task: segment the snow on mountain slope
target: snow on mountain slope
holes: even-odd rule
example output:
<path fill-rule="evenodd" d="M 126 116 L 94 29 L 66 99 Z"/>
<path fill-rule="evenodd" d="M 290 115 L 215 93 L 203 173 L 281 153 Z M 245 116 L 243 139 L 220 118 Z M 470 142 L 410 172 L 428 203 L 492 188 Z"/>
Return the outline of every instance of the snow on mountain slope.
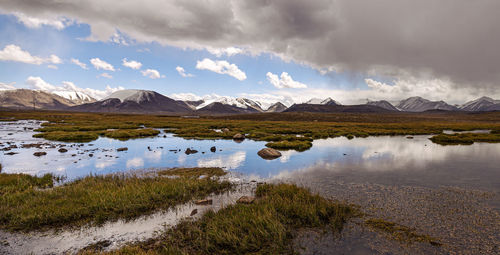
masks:
<path fill-rule="evenodd" d="M 450 105 L 443 101 L 431 101 L 417 96 L 415 97 L 411 97 L 401 101 L 396 107 L 401 110 L 403 111 L 416 112 L 421 112 L 429 110 L 457 110 L 458 108 L 454 106 Z"/>
<path fill-rule="evenodd" d="M 62 97 L 73 101 L 78 104 L 80 104 L 94 102 L 97 100 L 84 93 L 75 91 L 53 91 L 52 93 Z"/>
<path fill-rule="evenodd" d="M 379 101 L 369 101 L 365 104 L 370 105 L 377 106 L 388 110 L 395 111 L 400 111 L 397 108 L 387 101 L 385 100 L 381 100 Z"/>
<path fill-rule="evenodd" d="M 325 99 L 315 98 L 313 98 L 304 103 L 306 104 L 310 104 L 325 105 L 341 105 L 341 104 L 329 97 Z"/>
<path fill-rule="evenodd" d="M 496 104 L 500 104 L 500 100 L 495 100 L 489 97 L 484 96 L 475 100 L 467 102 L 461 106 L 460 107 L 461 110 L 468 111 L 483 111 L 488 110 L 491 106 Z"/>

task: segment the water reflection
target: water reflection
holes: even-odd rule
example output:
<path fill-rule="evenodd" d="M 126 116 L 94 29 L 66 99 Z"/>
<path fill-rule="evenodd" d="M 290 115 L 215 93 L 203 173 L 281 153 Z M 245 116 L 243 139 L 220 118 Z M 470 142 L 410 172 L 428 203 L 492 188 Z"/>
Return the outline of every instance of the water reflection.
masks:
<path fill-rule="evenodd" d="M 425 186 L 454 185 L 483 188 L 500 191 L 500 167 L 500 144 L 478 143 L 471 145 L 445 146 L 434 144 L 425 136 L 414 136 L 413 140 L 402 136 L 394 137 L 374 137 L 349 139 L 343 138 L 315 140 L 311 149 L 305 152 L 283 151 L 280 158 L 273 160 L 263 160 L 256 153 L 265 146 L 265 142 L 246 140 L 240 143 L 229 140 L 187 140 L 167 134 L 165 138 L 163 133 L 156 137 L 123 141 L 105 138 L 81 145 L 69 143 L 52 142 L 39 148 L 20 148 L 22 144 L 46 142 L 42 139 L 32 138 L 33 132 L 30 128 L 36 128 L 40 123 L 25 121 L 15 123 L 2 123 L 0 127 L 0 150 L 15 144 L 19 147 L 0 152 L 0 161 L 5 172 L 21 172 L 35 174 L 50 172 L 65 175 L 70 179 L 85 176 L 90 173 L 99 174 L 142 168 L 173 167 L 186 166 L 221 167 L 253 177 L 266 178 L 317 178 L 341 180 L 345 181 L 421 185 Z M 183 152 L 187 147 L 200 151 L 195 154 L 187 155 Z M 40 157 L 32 156 L 35 151 L 45 151 L 48 155 Z M 58 148 L 63 145 L 69 150 L 65 153 L 58 152 Z M 127 147 L 127 151 L 118 152 L 116 148 Z M 209 150 L 213 145 L 217 148 L 215 153 Z M 6 155 L 7 152 L 14 152 L 19 154 Z"/>

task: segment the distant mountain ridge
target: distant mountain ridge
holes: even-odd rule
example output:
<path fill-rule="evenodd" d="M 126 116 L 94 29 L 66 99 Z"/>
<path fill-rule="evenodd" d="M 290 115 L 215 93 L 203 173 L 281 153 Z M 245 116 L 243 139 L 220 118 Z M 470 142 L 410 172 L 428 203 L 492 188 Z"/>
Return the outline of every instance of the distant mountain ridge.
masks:
<path fill-rule="evenodd" d="M 387 101 L 385 100 L 381 100 L 379 101 L 369 101 L 365 104 L 368 105 L 377 106 L 388 110 L 395 111 L 400 111 L 397 108 Z"/>
<path fill-rule="evenodd" d="M 425 99 L 421 97 L 415 96 L 416 97 L 411 97 L 401 101 L 396 107 L 401 110 L 403 111 L 414 112 L 422 112 L 430 110 L 442 110 L 453 111 L 458 110 L 458 108 L 454 106 L 450 105 L 443 101 L 432 101 Z"/>
<path fill-rule="evenodd" d="M 489 97 L 484 96 L 482 97 L 477 99 L 466 103 L 459 107 L 461 110 L 468 111 L 492 111 L 496 110 L 499 111 L 500 109 L 500 100 L 495 100 Z"/>
<path fill-rule="evenodd" d="M 52 93 L 37 90 L 23 89 L 16 89 L 12 90 L 4 90 L 0 91 L 0 106 L 5 108 L 24 109 L 36 109 L 59 110 L 63 110 L 69 107 L 77 105 L 78 103 L 71 100 Z"/>
<path fill-rule="evenodd" d="M 113 93 L 105 99 L 92 103 L 88 103 L 72 107 L 69 109 L 74 111 L 97 112 L 120 112 L 143 113 L 159 112 L 178 113 L 192 112 L 192 110 L 187 103 L 177 101 L 162 95 L 154 91 L 144 90 L 121 90 Z"/>

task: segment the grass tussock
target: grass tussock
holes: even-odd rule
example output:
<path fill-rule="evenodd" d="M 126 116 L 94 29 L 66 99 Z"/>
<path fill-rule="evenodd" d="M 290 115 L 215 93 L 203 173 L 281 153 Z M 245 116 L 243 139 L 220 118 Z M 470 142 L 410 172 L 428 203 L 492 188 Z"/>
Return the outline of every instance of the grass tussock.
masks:
<path fill-rule="evenodd" d="M 146 128 L 142 129 L 133 129 L 119 130 L 105 131 L 104 136 L 111 138 L 123 140 L 134 138 L 146 137 L 155 136 L 159 134 L 161 132 L 158 130 L 149 128 Z"/>
<path fill-rule="evenodd" d="M 311 141 L 280 141 L 278 142 L 270 142 L 266 144 L 266 146 L 272 148 L 280 150 L 288 150 L 293 149 L 299 151 L 304 151 L 309 149 L 313 146 Z"/>
<path fill-rule="evenodd" d="M 481 142 L 496 143 L 500 142 L 500 133 L 496 132 L 490 133 L 469 133 L 447 134 L 442 134 L 436 135 L 430 138 L 432 142 L 443 145 L 469 145 L 475 142 Z"/>
<path fill-rule="evenodd" d="M 4 229 L 26 231 L 52 227 L 73 226 L 79 226 L 90 223 L 98 225 L 110 220 L 125 219 L 132 219 L 139 216 L 187 202 L 192 199 L 202 198 L 212 193 L 224 191 L 231 187 L 231 183 L 210 178 L 196 179 L 182 176 L 174 179 L 162 177 L 157 175 L 149 176 L 140 176 L 133 174 L 90 176 L 51 189 L 39 190 L 34 187 L 51 187 L 46 177 L 32 179 L 26 176 L 0 175 L 1 192 L 5 192 L 0 197 L 0 227 Z"/>
<path fill-rule="evenodd" d="M 189 178 L 198 178 L 202 177 L 209 178 L 215 176 L 219 177 L 228 174 L 224 170 L 220 168 L 211 167 L 207 167 L 205 168 L 178 168 L 163 170 L 158 172 L 158 175 L 163 176 L 175 176 Z"/>
<path fill-rule="evenodd" d="M 329 201 L 317 195 L 313 195 L 307 190 L 294 185 L 284 184 L 275 185 L 265 184 L 258 186 L 256 193 L 257 199 L 253 204 L 246 205 L 238 204 L 229 206 L 216 212 L 207 212 L 199 221 L 183 221 L 174 228 L 167 231 L 156 239 L 125 247 L 110 254 L 273 254 L 294 253 L 291 243 L 297 230 L 304 227 L 310 227 L 317 228 L 330 227 L 336 231 L 340 231 L 347 219 L 351 217 L 355 212 L 350 206 Z"/>
<path fill-rule="evenodd" d="M 89 142 L 97 139 L 99 136 L 97 133 L 93 132 L 73 131 L 75 132 L 56 131 L 52 131 L 50 132 L 46 132 L 40 133 L 33 135 L 33 137 L 38 138 L 43 138 L 49 140 L 55 141 L 72 142 Z"/>
<path fill-rule="evenodd" d="M 438 240 L 434 238 L 427 235 L 421 234 L 416 233 L 415 229 L 411 228 L 381 219 L 369 219 L 364 222 L 367 226 L 373 229 L 385 232 L 391 235 L 391 237 L 401 242 L 419 242 L 428 243 L 435 246 L 440 246 L 441 244 Z"/>

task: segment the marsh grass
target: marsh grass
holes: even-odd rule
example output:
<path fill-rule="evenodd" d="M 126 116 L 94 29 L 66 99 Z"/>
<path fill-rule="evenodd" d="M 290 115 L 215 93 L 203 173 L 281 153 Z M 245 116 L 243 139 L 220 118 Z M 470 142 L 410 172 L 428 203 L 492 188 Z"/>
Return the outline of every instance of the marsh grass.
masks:
<path fill-rule="evenodd" d="M 369 219 L 364 222 L 370 228 L 388 233 L 392 238 L 397 240 L 401 242 L 419 242 L 428 243 L 434 246 L 440 246 L 441 244 L 437 239 L 424 234 L 418 234 L 415 229 L 392 222 L 387 221 L 382 219 Z"/>
<path fill-rule="evenodd" d="M 145 128 L 143 129 L 132 129 L 120 130 L 106 131 L 103 135 L 107 137 L 121 140 L 125 140 L 133 138 L 147 137 L 154 136 L 158 135 L 161 132 L 158 130 L 149 128 Z"/>
<path fill-rule="evenodd" d="M 162 177 L 157 175 L 149 176 L 141 176 L 133 174 L 117 174 L 102 176 L 90 176 L 59 186 L 44 190 L 37 189 L 34 187 L 50 187 L 49 176 L 40 178 L 24 176 L 4 175 L 0 176 L 1 189 L 3 193 L 0 197 L 0 228 L 16 231 L 25 231 L 66 226 L 99 225 L 107 221 L 121 219 L 129 220 L 158 210 L 167 209 L 195 198 L 202 198 L 210 194 L 224 191 L 230 189 L 232 185 L 228 182 L 209 178 L 198 179 L 182 176 L 174 179 Z"/>
<path fill-rule="evenodd" d="M 0 173 L 0 197 L 6 194 L 10 194 L 24 191 L 30 189 L 37 188 L 42 189 L 49 188 L 53 187 L 55 178 L 57 179 L 54 175 L 50 174 L 46 174 L 42 176 L 33 176 L 26 174 L 14 174 Z"/>
<path fill-rule="evenodd" d="M 277 142 L 270 142 L 266 144 L 266 146 L 272 148 L 280 150 L 288 150 L 293 149 L 299 151 L 304 151 L 310 149 L 312 146 L 312 142 L 308 141 L 281 141 Z"/>
<path fill-rule="evenodd" d="M 227 172 L 226 172 L 220 168 L 212 168 L 209 167 L 205 168 L 176 168 L 158 171 L 157 174 L 161 176 L 175 176 L 189 178 L 198 178 L 202 177 L 209 178 L 214 176 L 218 177 L 223 176 L 227 174 Z"/>
<path fill-rule="evenodd" d="M 489 133 L 469 133 L 447 134 L 442 134 L 436 135 L 430 138 L 429 138 L 432 142 L 443 145 L 469 145 L 475 142 L 479 142 L 496 143 L 500 142 L 500 134 L 496 131 Z"/>
<path fill-rule="evenodd" d="M 343 136 L 348 138 L 387 135 L 417 135 L 440 134 L 445 130 L 467 131 L 481 129 L 500 130 L 500 113 L 481 113 L 473 114 L 465 113 L 421 114 L 399 113 L 383 114 L 327 113 L 323 114 L 303 113 L 256 114 L 218 117 L 203 116 L 196 119 L 183 118 L 174 116 L 119 114 L 91 113 L 40 112 L 12 112 L 4 111 L 0 113 L 0 118 L 31 119 L 46 120 L 37 136 L 52 140 L 69 141 L 74 138 L 87 140 L 97 139 L 99 135 L 120 139 L 125 139 L 144 136 L 137 131 L 143 127 L 168 130 L 177 136 L 186 138 L 209 139 L 231 139 L 237 133 L 247 134 L 248 139 L 271 142 L 287 142 L 275 145 L 301 150 L 307 142 L 316 139 L 332 138 Z M 226 129 L 230 130 L 226 132 L 215 132 L 214 129 Z M 107 129 L 118 129 L 107 134 Z M 85 138 L 82 133 L 89 133 Z M 499 142 L 495 139 L 489 142 Z"/>
<path fill-rule="evenodd" d="M 109 252 L 113 254 L 283 254 L 293 253 L 292 240 L 300 228 L 331 228 L 335 231 L 340 231 L 346 221 L 356 213 L 354 209 L 348 205 L 329 201 L 317 195 L 311 194 L 308 190 L 289 184 L 266 184 L 257 186 L 256 195 L 257 199 L 254 203 L 247 205 L 239 204 L 231 205 L 217 212 L 209 211 L 197 221 L 183 221 L 174 228 L 167 231 L 155 239 L 125 247 L 117 251 Z"/>

